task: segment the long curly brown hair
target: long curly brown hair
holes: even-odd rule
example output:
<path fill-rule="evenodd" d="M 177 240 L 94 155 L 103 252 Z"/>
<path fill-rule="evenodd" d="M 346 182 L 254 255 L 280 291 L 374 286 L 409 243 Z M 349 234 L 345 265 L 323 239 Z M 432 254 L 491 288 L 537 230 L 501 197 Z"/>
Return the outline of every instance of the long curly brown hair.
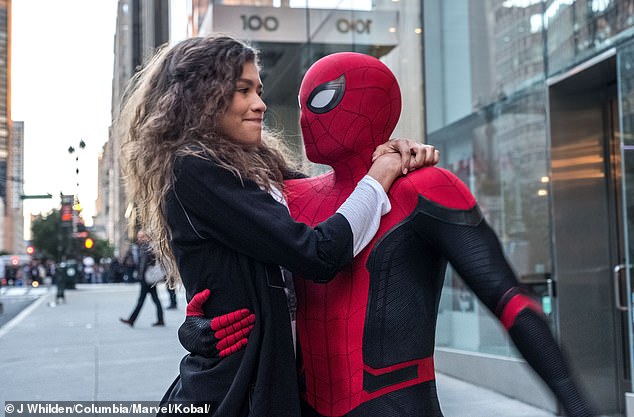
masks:
<path fill-rule="evenodd" d="M 195 37 L 184 40 L 171 47 L 163 46 L 131 80 L 125 93 L 116 128 L 121 140 L 121 164 L 130 200 L 135 203 L 141 225 L 150 238 L 153 249 L 165 269 L 172 285 L 179 282 L 180 278 L 169 243 L 171 234 L 166 221 L 164 200 L 173 185 L 173 163 L 177 156 L 190 155 L 214 161 L 241 179 L 248 178 L 268 190 L 273 186 L 283 189 L 283 174 L 288 168 L 286 149 L 280 140 L 264 130 L 262 144 L 255 148 L 245 148 L 223 136 L 217 131 L 217 120 L 229 106 L 245 63 L 258 63 L 257 51 L 246 44 L 228 36 L 218 35 L 206 37 Z"/>

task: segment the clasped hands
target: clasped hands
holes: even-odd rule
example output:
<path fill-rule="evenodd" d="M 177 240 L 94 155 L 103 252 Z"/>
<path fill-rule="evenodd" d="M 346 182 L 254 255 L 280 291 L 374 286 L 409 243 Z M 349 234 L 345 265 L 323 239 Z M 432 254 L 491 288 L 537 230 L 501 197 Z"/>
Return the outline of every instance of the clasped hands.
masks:
<path fill-rule="evenodd" d="M 401 170 L 404 175 L 416 169 L 427 166 L 432 166 L 437 164 L 439 160 L 439 151 L 432 145 L 423 144 L 409 139 L 392 139 L 376 147 L 372 157 L 372 163 L 380 156 L 390 153 L 398 153 L 401 157 Z"/>

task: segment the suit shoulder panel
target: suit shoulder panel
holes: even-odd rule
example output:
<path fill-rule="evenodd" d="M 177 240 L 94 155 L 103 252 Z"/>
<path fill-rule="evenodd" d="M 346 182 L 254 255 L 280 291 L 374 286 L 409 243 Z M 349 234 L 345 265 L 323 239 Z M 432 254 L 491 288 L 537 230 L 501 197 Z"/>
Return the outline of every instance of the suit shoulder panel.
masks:
<path fill-rule="evenodd" d="M 394 194 L 401 193 L 415 193 L 436 204 L 450 209 L 467 210 L 473 209 L 476 205 L 477 201 L 468 188 L 456 175 L 445 169 L 437 167 L 427 167 L 413 172 L 404 177 L 394 184 Z"/>

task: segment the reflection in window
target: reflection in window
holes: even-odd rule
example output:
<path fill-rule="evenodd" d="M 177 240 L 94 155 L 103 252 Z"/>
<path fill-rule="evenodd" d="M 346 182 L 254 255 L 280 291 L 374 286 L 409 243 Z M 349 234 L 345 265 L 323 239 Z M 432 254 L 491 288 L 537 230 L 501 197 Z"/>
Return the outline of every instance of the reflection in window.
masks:
<path fill-rule="evenodd" d="M 497 233 L 506 256 L 518 276 L 545 274 L 551 270 L 547 157 L 545 95 L 542 87 L 537 87 L 488 107 L 479 112 L 431 134 L 430 142 L 441 149 L 442 164 L 453 172 L 472 190 L 487 221 Z M 516 356 L 516 352 L 497 320 L 477 300 L 452 268 L 447 272 L 439 316 L 437 345 L 486 353 Z"/>
<path fill-rule="evenodd" d="M 634 0 L 494 0 L 483 2 L 452 2 L 449 8 L 445 0 L 424 0 L 425 82 L 426 129 L 428 141 L 441 150 L 441 165 L 451 170 L 471 189 L 488 221 L 497 233 L 507 257 L 518 276 L 540 276 L 552 271 L 549 215 L 548 138 L 546 114 L 546 80 L 563 72 L 607 50 L 630 35 L 634 24 Z M 440 308 L 436 345 L 497 354 L 515 354 L 499 325 L 473 296 L 453 270 L 448 270 Z M 621 70 L 621 102 L 623 141 L 628 146 L 634 145 L 634 77 L 634 53 L 620 51 Z M 542 299 L 546 311 L 548 299 Z M 634 173 L 626 172 L 633 179 Z"/>

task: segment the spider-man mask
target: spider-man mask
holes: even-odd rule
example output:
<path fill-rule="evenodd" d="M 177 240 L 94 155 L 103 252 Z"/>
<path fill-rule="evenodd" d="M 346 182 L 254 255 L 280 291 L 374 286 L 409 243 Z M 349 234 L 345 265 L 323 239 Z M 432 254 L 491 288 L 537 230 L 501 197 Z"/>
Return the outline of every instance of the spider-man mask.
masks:
<path fill-rule="evenodd" d="M 395 77 L 385 64 L 373 57 L 359 53 L 343 52 L 329 55 L 319 60 L 309 68 L 303 79 L 300 89 L 299 98 L 301 113 L 300 119 L 307 157 L 313 162 L 328 165 L 339 164 L 355 157 L 360 157 L 369 164 L 372 153 L 377 146 L 388 140 L 400 116 L 401 106 L 400 90 Z"/>

